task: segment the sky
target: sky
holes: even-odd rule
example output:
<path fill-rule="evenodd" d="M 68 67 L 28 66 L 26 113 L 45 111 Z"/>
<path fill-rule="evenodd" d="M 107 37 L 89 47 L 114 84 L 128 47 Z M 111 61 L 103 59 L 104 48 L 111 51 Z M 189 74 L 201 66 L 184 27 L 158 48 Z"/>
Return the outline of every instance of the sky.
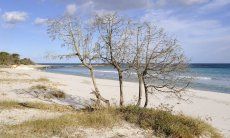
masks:
<path fill-rule="evenodd" d="M 109 11 L 115 11 L 122 15 L 136 20 L 153 22 L 157 25 L 164 28 L 167 33 L 171 36 L 177 38 L 190 62 L 195 63 L 230 63 L 230 0 L 0 0 L 0 51 L 4 51 L 12 53 L 18 53 L 23 57 L 28 57 L 38 63 L 61 62 L 77 62 L 77 59 L 68 59 L 60 60 L 47 58 L 47 55 L 52 54 L 50 55 L 64 54 L 68 53 L 68 49 L 61 47 L 61 43 L 56 41 L 51 41 L 47 33 L 46 21 L 50 18 L 54 18 L 65 14 L 81 16 L 83 20 L 97 13 Z"/>

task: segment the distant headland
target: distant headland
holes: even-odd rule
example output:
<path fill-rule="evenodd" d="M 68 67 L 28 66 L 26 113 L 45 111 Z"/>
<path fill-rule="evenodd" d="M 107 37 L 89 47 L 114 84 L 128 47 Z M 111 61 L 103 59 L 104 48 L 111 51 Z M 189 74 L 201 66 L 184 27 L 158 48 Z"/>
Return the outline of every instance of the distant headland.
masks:
<path fill-rule="evenodd" d="M 23 58 L 21 59 L 19 54 L 15 53 L 11 53 L 13 54 L 6 52 L 0 51 L 0 66 L 4 66 L 19 65 L 34 65 L 35 63 L 29 58 Z"/>

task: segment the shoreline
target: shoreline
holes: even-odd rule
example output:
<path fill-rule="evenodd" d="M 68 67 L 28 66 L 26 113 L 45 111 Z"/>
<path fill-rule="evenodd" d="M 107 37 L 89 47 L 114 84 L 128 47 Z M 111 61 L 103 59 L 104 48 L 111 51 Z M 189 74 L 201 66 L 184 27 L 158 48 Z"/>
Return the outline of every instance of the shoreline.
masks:
<path fill-rule="evenodd" d="M 64 66 L 58 66 L 46 65 L 42 65 L 42 66 L 41 68 L 39 64 L 39 67 L 35 67 L 34 69 L 36 69 L 40 70 L 44 72 L 57 74 L 70 75 L 82 77 L 85 77 L 90 78 L 89 76 L 85 75 L 72 74 L 57 72 L 46 71 L 47 68 L 53 68 L 66 67 Z M 194 88 L 188 88 L 188 90 L 201 91 L 216 93 L 219 93 L 230 94 L 230 93 L 221 91 L 217 91 L 204 89 Z M 97 78 L 95 79 L 109 80 L 113 80 L 117 81 L 119 79 L 101 78 Z M 126 82 L 138 83 L 138 81 L 124 80 Z M 78 64 L 77 66 L 79 66 Z"/>
<path fill-rule="evenodd" d="M 218 91 L 220 92 L 216 91 L 208 90 L 197 89 L 199 88 L 195 89 L 197 88 L 189 88 L 186 90 L 193 91 L 200 91 L 204 92 L 219 93 L 226 94 L 230 95 L 230 93 L 222 92 Z M 47 73 L 58 74 L 67 75 L 80 77 L 91 78 L 89 76 L 77 75 L 78 74 L 75 75 L 66 73 L 52 72 L 46 71 L 43 69 L 40 70 L 40 69 L 37 70 L 42 71 Z M 119 80 L 113 79 L 97 78 L 95 79 L 108 80 L 112 80 L 117 81 Z M 124 82 L 129 82 L 138 84 L 138 82 L 136 81 L 129 81 L 125 80 Z"/>
<path fill-rule="evenodd" d="M 185 101 L 174 98 L 169 98 L 169 95 L 165 94 L 161 94 L 157 93 L 153 95 L 150 95 L 150 100 L 149 107 L 157 107 L 162 104 L 165 106 L 171 107 L 173 106 L 175 113 L 183 113 L 187 115 L 200 118 L 206 121 L 211 124 L 218 129 L 223 133 L 225 137 L 230 137 L 230 100 L 230 95 L 225 93 L 212 92 L 208 91 L 189 89 L 184 96 L 185 99 L 189 98 L 189 100 Z M 25 67 L 24 68 L 8 69 L 0 69 L 0 70 L 7 71 L 10 73 L 15 73 L 28 74 L 31 78 L 36 79 L 41 78 L 46 78 L 55 83 L 59 89 L 70 95 L 78 96 L 86 100 L 88 100 L 95 97 L 91 93 L 93 87 L 92 86 L 90 78 L 81 76 L 66 74 L 56 73 L 52 73 L 39 70 L 37 68 Z M 101 79 L 97 79 L 98 86 L 100 90 L 102 96 L 110 100 L 112 104 L 114 103 L 118 103 L 119 96 L 118 87 L 118 81 L 114 80 Z M 125 104 L 134 103 L 138 94 L 138 87 L 137 83 L 133 82 L 124 82 L 124 92 Z M 13 89 L 18 89 L 19 85 L 12 85 Z M 4 87 L 1 91 L 10 91 Z M 29 87 L 25 85 L 18 84 L 24 87 Z M 142 105 L 144 101 L 144 96 L 143 98 Z M 12 93 L 12 91 L 9 92 Z"/>

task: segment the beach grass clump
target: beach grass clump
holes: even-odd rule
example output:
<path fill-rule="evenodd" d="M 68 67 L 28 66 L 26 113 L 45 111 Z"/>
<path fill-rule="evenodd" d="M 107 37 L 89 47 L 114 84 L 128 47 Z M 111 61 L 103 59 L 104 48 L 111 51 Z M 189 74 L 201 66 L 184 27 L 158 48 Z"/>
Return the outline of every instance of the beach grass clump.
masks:
<path fill-rule="evenodd" d="M 56 88 L 50 86 L 40 85 L 34 85 L 36 86 L 32 86 L 29 91 L 32 94 L 37 97 L 48 99 L 52 99 L 55 98 L 62 99 L 66 98 L 66 94 L 62 91 Z"/>
<path fill-rule="evenodd" d="M 0 109 L 10 109 L 14 108 L 19 109 L 17 108 L 22 108 L 22 106 L 18 103 L 20 102 L 14 101 L 0 101 Z"/>
<path fill-rule="evenodd" d="M 217 138 L 221 137 L 221 136 L 217 130 L 207 123 L 199 119 L 186 116 L 182 114 L 174 114 L 170 111 L 163 110 L 157 109 L 152 109 L 142 108 L 135 106 L 129 106 L 121 108 L 120 108 L 119 112 L 121 113 L 124 119 L 128 122 L 136 124 L 142 128 L 147 129 L 151 129 L 155 132 L 157 136 L 170 137 L 184 137 L 189 138 L 206 136 L 207 137 Z"/>
<path fill-rule="evenodd" d="M 35 85 L 37 86 L 32 86 L 31 89 L 34 90 L 34 89 L 41 90 L 47 90 L 48 89 L 47 86 L 43 85 Z"/>
<path fill-rule="evenodd" d="M 64 105 L 54 104 L 50 104 L 38 102 L 24 102 L 24 103 L 16 101 L 0 101 L 0 109 L 24 109 L 29 108 L 43 110 L 57 112 L 71 112 L 75 110 L 72 107 Z"/>
<path fill-rule="evenodd" d="M 66 97 L 65 93 L 59 90 L 55 91 L 51 91 L 50 94 L 55 97 L 59 99 L 61 98 L 65 99 L 63 98 L 67 98 Z"/>
<path fill-rule="evenodd" d="M 94 112 L 82 111 L 77 111 L 74 113 L 66 114 L 56 118 L 48 119 L 43 119 L 24 122 L 25 123 L 5 127 L 4 129 L 8 131 L 3 131 L 0 135 L 22 137 L 49 137 L 53 136 L 62 137 L 68 137 L 72 134 L 67 133 L 67 131 L 74 130 L 76 130 L 81 127 L 98 129 L 101 128 L 107 128 L 112 127 L 117 124 L 119 123 L 120 119 L 118 116 L 114 116 L 114 114 L 115 110 L 111 111 L 112 110 L 102 109 L 104 110 L 92 111 Z M 76 131 L 74 131 L 70 133 L 74 133 Z"/>
<path fill-rule="evenodd" d="M 39 78 L 36 80 L 39 82 L 49 82 L 51 81 L 47 78 L 43 77 Z"/>
<path fill-rule="evenodd" d="M 49 104 L 38 102 L 28 102 L 26 103 L 19 103 L 22 107 L 27 108 L 31 108 L 35 109 L 44 110 L 56 112 L 69 112 L 76 111 L 71 107 L 66 105 L 54 104 Z"/>
<path fill-rule="evenodd" d="M 78 122 L 84 126 L 89 127 L 99 128 L 103 126 L 104 127 L 111 127 L 118 123 L 120 121 L 120 117 L 113 108 L 109 108 L 111 109 L 105 109 L 97 110 L 92 112 L 84 111 L 83 110 L 82 115 L 78 116 L 79 120 L 80 121 Z"/>
<path fill-rule="evenodd" d="M 6 83 L 10 84 L 15 83 L 30 83 L 35 81 L 32 79 L 19 79 L 5 78 L 1 78 L 0 81 L 2 83 Z"/>

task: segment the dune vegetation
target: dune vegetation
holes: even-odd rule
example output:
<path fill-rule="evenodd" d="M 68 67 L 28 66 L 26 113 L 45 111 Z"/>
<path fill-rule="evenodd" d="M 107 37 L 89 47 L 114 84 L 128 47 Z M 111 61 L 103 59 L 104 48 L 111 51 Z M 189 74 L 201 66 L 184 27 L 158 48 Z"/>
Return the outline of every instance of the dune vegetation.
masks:
<path fill-rule="evenodd" d="M 75 130 L 82 127 L 86 128 L 101 129 L 111 129 L 115 126 L 119 126 L 122 122 L 126 121 L 129 123 L 134 124 L 142 128 L 152 132 L 154 135 L 162 137 L 184 137 L 189 138 L 205 136 L 206 137 L 218 138 L 221 137 L 217 130 L 210 125 L 200 120 L 201 119 L 194 118 L 180 114 L 173 114 L 170 110 L 156 109 L 152 109 L 143 108 L 135 106 L 117 107 L 104 108 L 95 110 L 81 109 L 83 110 L 75 110 L 68 106 L 54 104 L 36 103 L 21 103 L 14 101 L 6 101 L 4 102 L 0 102 L 0 109 L 13 108 L 24 108 L 22 109 L 31 108 L 50 111 L 61 112 L 64 114 L 59 117 L 48 119 L 30 120 L 20 124 L 6 126 L 2 129 L 7 131 L 0 131 L 0 135 L 3 136 L 8 137 L 12 136 L 17 137 L 46 137 L 55 136 L 64 137 L 71 136 L 74 131 L 69 130 Z"/>

